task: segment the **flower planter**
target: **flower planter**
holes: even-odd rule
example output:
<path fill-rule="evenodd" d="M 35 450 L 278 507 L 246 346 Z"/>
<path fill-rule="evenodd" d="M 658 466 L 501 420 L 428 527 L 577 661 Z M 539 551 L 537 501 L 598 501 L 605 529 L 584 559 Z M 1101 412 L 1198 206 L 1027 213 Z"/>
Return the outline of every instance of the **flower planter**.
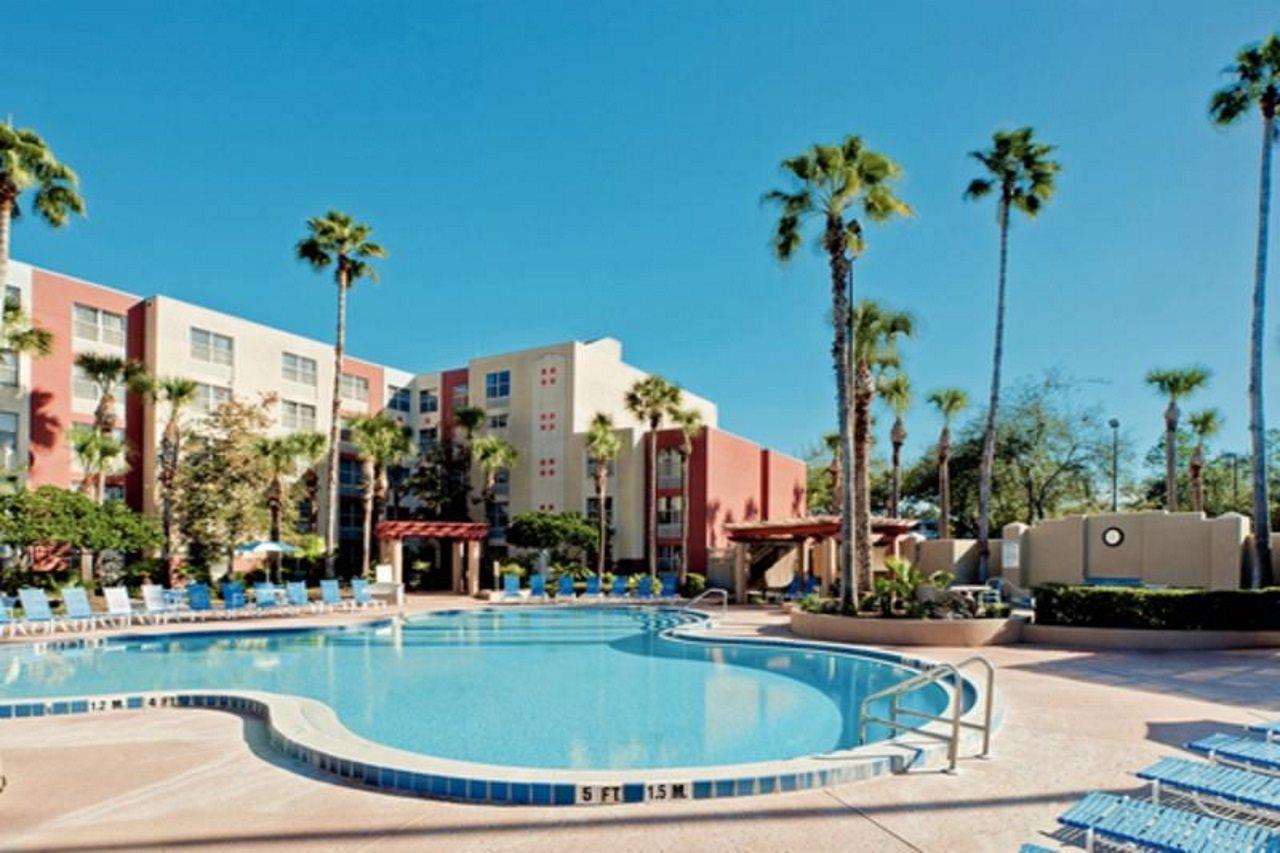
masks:
<path fill-rule="evenodd" d="M 856 617 L 810 613 L 793 609 L 790 624 L 792 632 L 807 638 L 864 645 L 964 647 L 1011 644 L 1019 642 L 1024 622 L 1019 619 L 981 619 L 933 620 L 902 618 Z"/>

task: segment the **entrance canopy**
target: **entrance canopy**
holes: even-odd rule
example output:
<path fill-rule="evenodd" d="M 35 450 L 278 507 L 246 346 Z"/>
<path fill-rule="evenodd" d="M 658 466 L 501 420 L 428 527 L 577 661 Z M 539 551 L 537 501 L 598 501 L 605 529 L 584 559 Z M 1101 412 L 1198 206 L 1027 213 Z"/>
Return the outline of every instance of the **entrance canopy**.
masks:
<path fill-rule="evenodd" d="M 482 522 L 436 521 L 382 521 L 376 527 L 381 559 L 392 567 L 392 578 L 395 583 L 403 583 L 403 540 L 407 538 L 424 538 L 450 541 L 452 548 L 452 588 L 455 592 L 477 595 L 480 589 L 480 563 L 481 547 L 488 535 L 489 525 Z"/>
<path fill-rule="evenodd" d="M 489 524 L 479 522 L 438 521 L 384 521 L 379 523 L 376 528 L 377 539 L 432 538 L 471 541 L 483 541 L 488 535 Z"/>

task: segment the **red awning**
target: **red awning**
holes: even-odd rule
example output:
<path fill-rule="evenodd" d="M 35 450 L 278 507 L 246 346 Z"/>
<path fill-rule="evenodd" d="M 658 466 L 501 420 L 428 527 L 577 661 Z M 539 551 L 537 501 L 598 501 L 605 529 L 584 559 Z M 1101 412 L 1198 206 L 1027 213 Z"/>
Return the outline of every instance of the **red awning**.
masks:
<path fill-rule="evenodd" d="M 432 521 L 383 521 L 376 526 L 376 536 L 380 539 L 401 539 L 413 537 L 481 541 L 487 537 L 489 528 L 488 524 L 480 522 Z"/>

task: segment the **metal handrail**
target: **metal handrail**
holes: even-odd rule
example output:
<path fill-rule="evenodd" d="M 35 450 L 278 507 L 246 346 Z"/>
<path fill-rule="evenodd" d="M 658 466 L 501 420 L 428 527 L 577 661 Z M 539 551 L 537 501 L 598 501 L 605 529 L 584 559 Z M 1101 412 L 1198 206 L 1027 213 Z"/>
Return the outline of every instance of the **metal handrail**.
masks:
<path fill-rule="evenodd" d="M 961 729 L 980 730 L 983 734 L 982 758 L 989 755 L 992 721 L 995 667 L 982 656 L 973 656 L 956 664 L 946 663 L 936 664 L 903 681 L 869 695 L 859 705 L 859 739 L 866 741 L 867 725 L 877 723 L 896 731 L 906 731 L 944 741 L 948 744 L 948 772 L 954 772 L 957 764 Z M 939 716 L 899 706 L 902 695 L 947 678 L 951 679 L 955 687 L 949 716 Z M 964 678 L 959 670 L 976 663 L 981 664 L 988 673 L 982 723 L 962 720 Z M 898 720 L 900 714 L 920 719 L 948 724 L 949 730 L 947 734 L 931 731 Z M 890 698 L 890 714 L 888 719 L 872 716 L 869 712 L 870 703 Z"/>
<path fill-rule="evenodd" d="M 679 612 L 691 611 L 694 606 L 709 596 L 717 594 L 721 597 L 721 620 L 727 615 L 727 609 L 729 598 L 727 590 L 712 587 L 705 590 L 680 608 Z"/>

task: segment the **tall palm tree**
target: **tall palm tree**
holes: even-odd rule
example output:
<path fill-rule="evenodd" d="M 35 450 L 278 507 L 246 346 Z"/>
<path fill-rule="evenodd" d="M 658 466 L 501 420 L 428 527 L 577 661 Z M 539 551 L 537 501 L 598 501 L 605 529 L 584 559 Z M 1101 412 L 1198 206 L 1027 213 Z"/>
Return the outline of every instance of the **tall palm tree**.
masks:
<path fill-rule="evenodd" d="M 387 251 L 379 244 L 370 240 L 373 228 L 340 211 L 330 210 L 325 216 L 308 219 L 307 226 L 310 233 L 296 244 L 295 251 L 298 258 L 320 271 L 333 266 L 338 295 L 333 378 L 326 487 L 326 508 L 323 534 L 326 546 L 325 575 L 330 578 L 334 576 L 336 553 L 335 547 L 338 494 L 339 443 L 342 376 L 348 290 L 361 280 L 377 281 L 377 272 L 369 261 L 387 257 Z"/>
<path fill-rule="evenodd" d="M 969 401 L 966 393 L 962 390 L 954 388 L 943 388 L 929 394 L 929 401 L 943 417 L 943 425 L 940 432 L 937 449 L 939 486 L 939 538 L 950 539 L 951 505 L 950 484 L 951 426 L 955 418 L 968 407 Z"/>
<path fill-rule="evenodd" d="M 1188 419 L 1189 425 L 1197 440 L 1189 462 L 1189 479 L 1191 487 L 1193 512 L 1204 512 L 1204 494 L 1203 471 L 1205 463 L 1204 449 L 1206 441 L 1218 433 L 1221 427 L 1222 419 L 1218 410 L 1212 408 L 1191 413 Z"/>
<path fill-rule="evenodd" d="M 412 454 L 414 449 L 412 441 L 401 424 L 385 415 L 356 418 L 351 424 L 352 440 L 364 468 L 364 483 L 363 496 L 364 508 L 362 574 L 368 574 L 372 549 L 372 531 L 374 519 L 382 520 L 389 486 L 388 469 Z"/>
<path fill-rule="evenodd" d="M 997 130 L 993 135 L 991 148 L 973 152 L 969 155 L 982 164 L 987 174 L 971 181 L 965 192 L 966 199 L 977 200 L 993 192 L 997 193 L 997 220 L 1000 238 L 995 335 L 991 389 L 983 435 L 979 487 L 978 571 L 980 580 L 986 581 L 990 565 L 989 544 L 992 483 L 995 453 L 996 426 L 999 399 L 1005 323 L 1008 241 L 1011 212 L 1017 210 L 1034 219 L 1056 191 L 1056 178 L 1062 166 L 1050 157 L 1055 147 L 1037 142 L 1032 127 L 1023 127 L 1012 131 Z"/>
<path fill-rule="evenodd" d="M 841 450 L 841 437 L 838 431 L 824 434 L 822 441 L 824 449 L 831 455 L 831 461 L 826 470 L 829 479 L 830 491 L 830 505 L 832 514 L 838 515 L 842 514 L 843 498 Z"/>
<path fill-rule="evenodd" d="M 647 475 L 646 555 L 650 576 L 657 576 L 657 498 L 656 473 L 658 463 L 657 450 L 657 432 L 664 420 L 680 409 L 682 402 L 682 390 L 658 375 L 650 375 L 634 382 L 624 396 L 624 404 L 628 411 L 647 427 L 648 458 Z"/>
<path fill-rule="evenodd" d="M 78 192 L 78 177 L 72 169 L 58 160 L 45 141 L 33 130 L 28 128 L 16 129 L 9 123 L 0 123 L 0 289 L 8 283 L 8 264 L 10 256 L 10 223 L 21 214 L 20 199 L 25 192 L 32 191 L 31 206 L 50 227 L 59 228 L 66 224 L 72 214 L 81 215 L 85 213 L 85 204 Z"/>
<path fill-rule="evenodd" d="M 862 217 L 874 223 L 912 214 L 910 207 L 895 195 L 894 186 L 902 170 L 892 159 L 868 149 L 859 136 L 848 136 L 838 145 L 815 145 L 800 155 L 785 160 L 781 166 L 792 182 L 791 189 L 767 192 L 765 199 L 781 207 L 772 246 L 774 253 L 784 263 L 793 257 L 802 244 L 805 219 L 820 219 L 818 243 L 828 256 L 833 328 L 832 358 L 835 375 L 841 493 L 847 496 L 853 492 L 853 438 L 850 419 L 851 386 L 849 332 L 853 286 L 853 265 L 866 247 Z M 857 602 L 854 573 L 854 525 L 852 501 L 841 501 L 841 531 L 842 601 L 847 608 Z"/>
<path fill-rule="evenodd" d="M 689 551 L 690 481 L 690 465 L 695 441 L 704 426 L 701 412 L 695 409 L 689 408 L 676 410 L 672 415 L 672 420 L 681 433 L 681 444 L 679 448 L 681 459 L 682 481 L 681 527 L 681 557 L 678 569 L 679 582 L 683 586 L 686 579 Z"/>
<path fill-rule="evenodd" d="M 862 300 L 855 308 L 852 320 L 854 466 L 856 475 L 853 493 L 856 579 L 861 588 L 870 590 L 872 579 L 871 553 L 872 549 L 870 494 L 871 409 L 876 393 L 878 376 L 883 376 L 885 371 L 899 369 L 901 362 L 897 344 L 899 339 L 913 334 L 913 318 L 908 314 L 884 308 L 872 300 Z"/>
<path fill-rule="evenodd" d="M 508 471 L 517 463 L 519 453 L 513 445 L 499 436 L 485 435 L 475 440 L 470 446 L 471 459 L 480 467 L 483 478 L 483 498 L 486 520 L 492 525 L 496 510 L 496 494 L 497 476 L 502 471 Z M 496 575 L 496 564 L 495 567 L 494 586 L 498 586 L 499 580 Z"/>
<path fill-rule="evenodd" d="M 298 457 L 305 469 L 302 480 L 308 508 L 309 516 L 306 521 L 308 529 L 312 532 L 319 530 L 319 511 L 320 477 L 315 468 L 327 457 L 328 441 L 323 434 L 316 432 L 295 433 L 298 450 Z"/>
<path fill-rule="evenodd" d="M 1178 505 L 1176 459 L 1177 431 L 1180 412 L 1177 402 L 1207 385 L 1211 372 L 1205 367 L 1193 366 L 1183 369 L 1152 369 L 1146 376 L 1146 383 L 1155 388 L 1169 400 L 1164 416 L 1165 424 L 1165 457 L 1166 509 L 1171 512 L 1177 511 Z"/>
<path fill-rule="evenodd" d="M 179 377 L 165 377 L 156 379 L 152 386 L 151 396 L 154 401 L 166 403 L 168 411 L 160 447 L 158 462 L 158 478 L 160 490 L 162 531 L 164 539 L 162 550 L 162 560 L 167 576 L 172 576 L 173 564 L 173 508 L 175 496 L 175 488 L 183 439 L 181 413 L 195 398 L 197 383 L 191 380 Z"/>
<path fill-rule="evenodd" d="M 906 374 L 899 372 L 885 378 L 879 385 L 879 395 L 889 405 L 895 416 L 890 435 L 892 450 L 891 492 L 888 511 L 889 517 L 898 518 L 900 514 L 901 484 L 901 451 L 907 437 L 904 420 L 904 416 L 910 405 L 911 395 L 910 382 Z"/>
<path fill-rule="evenodd" d="M 53 350 L 53 334 L 47 330 L 34 325 L 19 301 L 5 296 L 3 304 L 3 310 L 0 314 L 0 348 L 23 354 L 38 356 L 48 356 Z"/>
<path fill-rule="evenodd" d="M 453 412 L 454 427 L 462 431 L 463 439 L 460 448 L 456 439 L 447 443 L 444 448 L 446 453 L 446 465 L 449 477 L 458 479 L 456 494 L 460 496 L 461 505 L 453 509 L 464 518 L 469 516 L 471 485 L 472 444 L 476 435 L 484 426 L 487 416 L 485 409 L 477 406 L 463 406 Z"/>
<path fill-rule="evenodd" d="M 82 491 L 100 505 L 104 502 L 107 475 L 123 472 L 127 468 L 124 443 L 109 433 L 104 433 L 95 428 L 84 425 L 74 425 L 69 432 L 73 454 L 85 476 L 82 482 Z"/>
<path fill-rule="evenodd" d="M 611 416 L 605 413 L 596 413 L 591 421 L 586 434 L 586 447 L 587 457 L 593 465 L 592 472 L 595 490 L 599 539 L 597 558 L 597 574 L 602 576 L 607 566 L 608 528 L 608 517 L 606 505 L 609 466 L 618 456 L 622 448 L 622 442 L 615 429 Z"/>
<path fill-rule="evenodd" d="M 266 499 L 270 520 L 270 540 L 280 543 L 282 535 L 282 522 L 287 493 L 287 480 L 296 474 L 300 460 L 300 447 L 297 433 L 283 436 L 262 436 L 254 444 L 255 452 L 264 460 L 269 478 Z M 281 567 L 281 554 L 272 554 L 271 567 L 278 580 Z"/>
<path fill-rule="evenodd" d="M 116 395 L 124 386 L 137 392 L 148 393 L 151 387 L 144 368 L 141 363 L 116 356 L 85 352 L 75 358 L 75 365 L 97 386 L 99 397 L 94 417 L 95 428 L 106 435 L 112 434 L 116 424 Z"/>
<path fill-rule="evenodd" d="M 1265 337 L 1265 292 L 1272 151 L 1278 135 L 1276 121 L 1277 110 L 1280 106 L 1280 35 L 1272 34 L 1260 44 L 1247 47 L 1237 53 L 1235 64 L 1226 70 L 1234 78 L 1228 85 L 1214 94 L 1210 106 L 1210 117 L 1219 125 L 1231 125 L 1256 108 L 1263 120 L 1259 190 L 1259 209 L 1252 304 L 1249 386 L 1253 492 L 1254 556 L 1251 581 L 1253 586 L 1270 586 L 1274 581 L 1270 544 L 1270 511 L 1268 491 L 1266 434 L 1263 399 L 1263 353 Z"/>

